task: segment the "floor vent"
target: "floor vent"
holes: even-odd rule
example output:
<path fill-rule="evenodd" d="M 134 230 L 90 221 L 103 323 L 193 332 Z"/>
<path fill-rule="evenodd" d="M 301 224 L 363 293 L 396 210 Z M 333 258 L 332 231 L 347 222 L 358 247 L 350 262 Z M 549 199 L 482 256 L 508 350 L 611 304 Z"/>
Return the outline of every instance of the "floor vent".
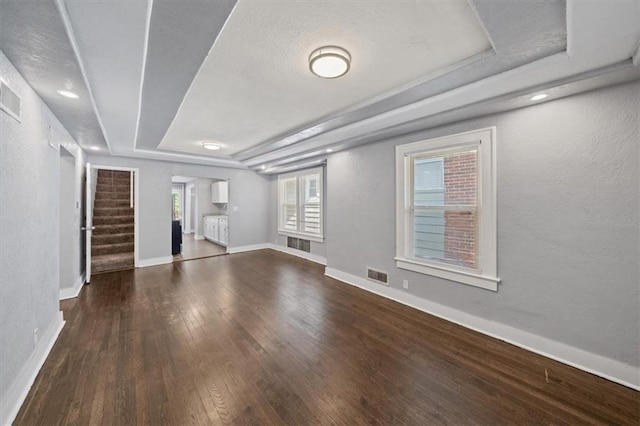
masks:
<path fill-rule="evenodd" d="M 388 274 L 385 272 L 380 271 L 369 268 L 367 268 L 367 277 L 371 280 L 379 282 L 385 285 L 388 285 Z"/>
<path fill-rule="evenodd" d="M 310 253 L 310 240 L 301 239 L 292 237 L 287 237 L 287 247 L 292 248 L 306 252 Z"/>
<path fill-rule="evenodd" d="M 21 121 L 21 98 L 7 86 L 4 82 L 0 82 L 0 109 L 19 122 Z"/>

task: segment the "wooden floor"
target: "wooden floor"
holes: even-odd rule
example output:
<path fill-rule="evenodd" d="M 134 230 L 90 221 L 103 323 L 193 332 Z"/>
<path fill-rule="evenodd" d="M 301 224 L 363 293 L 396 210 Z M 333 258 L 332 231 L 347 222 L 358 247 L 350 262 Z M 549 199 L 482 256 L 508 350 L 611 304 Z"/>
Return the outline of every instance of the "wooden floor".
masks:
<path fill-rule="evenodd" d="M 639 425 L 639 393 L 624 387 L 428 315 L 324 276 L 322 266 L 276 251 L 265 250 L 99 275 L 76 298 L 61 302 L 67 323 L 16 419 L 15 425 L 54 424 L 156 425 L 165 424 L 418 424 L 583 424 L 606 423 Z"/>
<path fill-rule="evenodd" d="M 197 259 L 225 254 L 227 253 L 226 247 L 214 243 L 207 240 L 197 240 L 194 238 L 194 234 L 183 234 L 182 253 L 173 256 L 174 261 L 190 260 Z"/>

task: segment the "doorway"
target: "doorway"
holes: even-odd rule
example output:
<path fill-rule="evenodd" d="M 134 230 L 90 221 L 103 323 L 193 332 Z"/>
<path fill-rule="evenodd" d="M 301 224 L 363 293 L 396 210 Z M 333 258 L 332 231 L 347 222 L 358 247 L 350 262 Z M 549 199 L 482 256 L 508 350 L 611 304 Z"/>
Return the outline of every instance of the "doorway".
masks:
<path fill-rule="evenodd" d="M 138 201 L 139 197 L 138 184 L 138 169 L 106 166 L 92 166 L 87 164 L 87 185 L 86 246 L 87 282 L 89 282 L 91 274 L 134 268 L 138 263 Z"/>
<path fill-rule="evenodd" d="M 173 216 L 172 231 L 172 251 L 174 262 L 216 256 L 226 254 L 229 239 L 228 212 L 228 181 L 219 179 L 184 176 L 172 176 L 172 212 Z"/>

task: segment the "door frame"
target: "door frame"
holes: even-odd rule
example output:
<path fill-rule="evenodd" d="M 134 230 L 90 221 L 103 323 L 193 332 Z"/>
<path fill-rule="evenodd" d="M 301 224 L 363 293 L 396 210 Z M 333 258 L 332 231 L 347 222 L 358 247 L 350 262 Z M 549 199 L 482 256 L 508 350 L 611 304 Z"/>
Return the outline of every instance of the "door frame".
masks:
<path fill-rule="evenodd" d="M 193 215 L 195 210 L 195 206 L 196 205 L 192 206 L 191 197 L 196 197 L 195 190 L 195 185 L 191 182 L 185 183 L 185 232 L 183 233 L 195 234 L 194 226 L 193 221 Z M 195 205 L 195 198 L 194 200 L 193 200 Z M 190 225 L 187 227 L 186 225 Z"/>
<path fill-rule="evenodd" d="M 102 165 L 91 165 L 91 169 L 100 170 L 106 170 L 127 171 L 134 172 L 134 244 L 134 267 L 139 267 L 139 199 L 140 195 L 139 186 L 139 168 Z M 91 212 L 92 216 L 93 218 L 93 212 Z"/>

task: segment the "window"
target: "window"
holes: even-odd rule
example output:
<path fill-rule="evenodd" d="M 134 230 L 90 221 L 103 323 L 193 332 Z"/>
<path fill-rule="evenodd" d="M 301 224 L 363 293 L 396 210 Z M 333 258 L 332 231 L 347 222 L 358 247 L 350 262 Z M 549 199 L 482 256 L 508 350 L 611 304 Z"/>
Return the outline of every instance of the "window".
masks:
<path fill-rule="evenodd" d="M 497 276 L 496 239 L 495 156 L 495 127 L 435 139 L 397 146 L 396 153 L 397 214 L 396 219 L 397 241 L 396 266 L 401 268 L 496 291 L 499 280 Z"/>
<path fill-rule="evenodd" d="M 278 176 L 278 233 L 285 235 L 300 236 L 318 242 L 323 242 L 322 213 L 322 190 L 323 172 L 322 168 L 307 170 Z"/>
<path fill-rule="evenodd" d="M 172 220 L 183 220 L 182 213 L 182 196 L 184 189 L 184 184 L 172 184 Z"/>

